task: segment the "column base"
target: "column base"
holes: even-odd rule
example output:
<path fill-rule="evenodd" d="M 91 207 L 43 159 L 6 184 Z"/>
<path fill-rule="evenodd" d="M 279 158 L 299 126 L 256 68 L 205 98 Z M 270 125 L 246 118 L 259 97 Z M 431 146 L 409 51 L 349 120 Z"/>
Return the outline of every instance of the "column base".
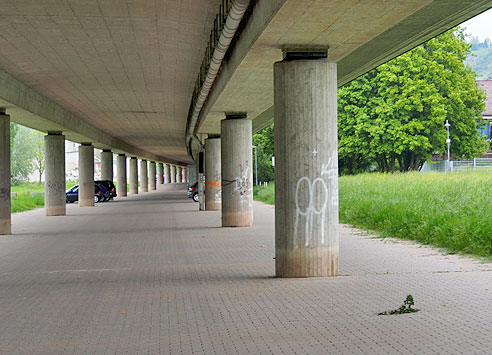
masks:
<path fill-rule="evenodd" d="M 339 275 L 339 253 L 338 248 L 316 247 L 303 247 L 280 251 L 276 251 L 276 277 L 295 278 L 320 277 L 334 277 Z"/>
<path fill-rule="evenodd" d="M 11 233 L 11 220 L 9 219 L 5 219 L 7 220 L 0 220 L 0 235 L 10 235 Z"/>
<path fill-rule="evenodd" d="M 64 205 L 62 206 L 53 206 L 47 207 L 45 208 L 46 214 L 46 216 L 65 216 L 66 214 L 66 206 Z"/>
<path fill-rule="evenodd" d="M 248 211 L 249 212 L 227 213 L 222 212 L 222 227 L 251 227 L 253 223 L 253 218 L 252 214 Z"/>

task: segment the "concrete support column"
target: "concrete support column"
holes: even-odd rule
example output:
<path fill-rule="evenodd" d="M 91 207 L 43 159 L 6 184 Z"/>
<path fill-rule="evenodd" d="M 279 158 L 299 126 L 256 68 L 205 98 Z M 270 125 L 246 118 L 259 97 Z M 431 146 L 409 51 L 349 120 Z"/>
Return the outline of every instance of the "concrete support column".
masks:
<path fill-rule="evenodd" d="M 182 183 L 182 167 L 177 167 L 177 183 Z"/>
<path fill-rule="evenodd" d="M 196 163 L 192 165 L 188 165 L 187 171 L 188 173 L 188 182 L 190 186 L 192 186 L 196 183 L 198 182 L 197 171 Z"/>
<path fill-rule="evenodd" d="M 158 163 L 157 172 L 157 177 L 158 175 L 157 181 L 158 179 L 158 184 L 163 184 L 164 182 L 164 168 L 162 163 Z"/>
<path fill-rule="evenodd" d="M 140 169 L 140 190 L 143 192 L 148 192 L 148 174 L 147 161 L 145 160 L 141 160 Z"/>
<path fill-rule="evenodd" d="M 113 153 L 109 150 L 104 150 L 101 154 L 101 180 L 106 180 L 113 181 Z"/>
<path fill-rule="evenodd" d="M 119 154 L 117 158 L 117 196 L 120 197 L 126 197 L 127 195 L 127 160 L 126 156 L 123 154 Z"/>
<path fill-rule="evenodd" d="M 176 183 L 176 166 L 172 165 L 170 167 L 170 183 Z"/>
<path fill-rule="evenodd" d="M 242 113 L 227 114 L 226 119 L 221 121 L 221 155 L 222 189 L 222 227 L 248 227 L 252 225 L 253 221 L 253 170 L 252 147 L 252 121 L 246 119 L 246 114 Z"/>
<path fill-rule="evenodd" d="M 49 132 L 45 137 L 45 212 L 47 216 L 61 216 L 66 215 L 66 197 L 65 192 L 66 188 L 65 165 L 65 138 L 60 132 L 54 133 Z"/>
<path fill-rule="evenodd" d="M 5 113 L 5 109 L 0 109 L 0 235 L 6 235 L 11 234 L 11 173 L 10 150 L 10 116 Z"/>
<path fill-rule="evenodd" d="M 81 207 L 94 206 L 94 195 L 95 190 L 94 177 L 94 148 L 91 143 L 82 143 L 79 147 L 79 206 Z"/>
<path fill-rule="evenodd" d="M 214 211 L 221 211 L 222 194 L 221 185 L 222 187 L 221 170 L 221 137 L 210 137 L 205 140 L 205 210 Z"/>
<path fill-rule="evenodd" d="M 286 53 L 284 61 L 275 63 L 274 68 L 275 152 L 276 163 L 275 172 L 275 214 L 276 276 L 281 277 L 317 277 L 338 275 L 339 240 L 338 231 L 338 168 L 337 145 L 337 65 L 324 58 L 301 58 Z"/>
<path fill-rule="evenodd" d="M 149 165 L 149 182 L 150 190 L 156 190 L 156 163 L 152 161 L 151 161 Z"/>
<path fill-rule="evenodd" d="M 137 158 L 133 156 L 130 160 L 130 175 L 129 190 L 130 194 L 138 194 L 139 191 L 138 186 L 138 169 Z"/>
<path fill-rule="evenodd" d="M 165 183 L 166 184 L 172 183 L 171 182 L 171 171 L 170 166 L 169 164 L 165 164 L 164 168 L 164 172 L 165 176 L 164 175 Z"/>

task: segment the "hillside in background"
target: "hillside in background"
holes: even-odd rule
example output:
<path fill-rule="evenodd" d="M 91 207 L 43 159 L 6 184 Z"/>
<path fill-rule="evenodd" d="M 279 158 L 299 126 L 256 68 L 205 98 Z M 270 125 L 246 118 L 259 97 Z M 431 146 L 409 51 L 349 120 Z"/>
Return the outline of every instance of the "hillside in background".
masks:
<path fill-rule="evenodd" d="M 471 40 L 472 47 L 471 48 L 472 54 L 466 59 L 466 64 L 471 66 L 477 74 L 477 79 L 492 79 L 492 41 L 488 38 L 482 42 L 479 41 L 477 37 L 472 37 Z"/>

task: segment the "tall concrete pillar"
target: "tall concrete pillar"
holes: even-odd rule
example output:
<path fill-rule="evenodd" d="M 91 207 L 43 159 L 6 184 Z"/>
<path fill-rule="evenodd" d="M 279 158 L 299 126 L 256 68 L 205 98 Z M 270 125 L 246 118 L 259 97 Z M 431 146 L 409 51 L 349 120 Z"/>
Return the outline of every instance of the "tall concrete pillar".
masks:
<path fill-rule="evenodd" d="M 151 161 L 149 165 L 149 184 L 150 190 L 156 190 L 156 163 L 153 161 Z"/>
<path fill-rule="evenodd" d="M 82 207 L 90 206 L 94 206 L 94 194 L 95 190 L 94 177 L 94 148 L 91 143 L 82 143 L 79 147 L 79 206 Z"/>
<path fill-rule="evenodd" d="M 130 160 L 130 175 L 129 190 L 130 194 L 138 194 L 138 169 L 137 158 L 133 156 Z"/>
<path fill-rule="evenodd" d="M 221 137 L 210 137 L 205 140 L 205 210 L 216 211 L 221 211 L 222 192 L 221 188 L 222 184 L 221 171 Z"/>
<path fill-rule="evenodd" d="M 142 192 L 148 192 L 148 174 L 147 161 L 145 160 L 141 160 L 140 169 L 140 188 Z"/>
<path fill-rule="evenodd" d="M 188 182 L 190 186 L 192 186 L 196 183 L 198 182 L 197 171 L 196 163 L 192 165 L 188 165 L 187 171 L 188 175 Z"/>
<path fill-rule="evenodd" d="M 167 184 L 171 183 L 171 171 L 170 166 L 169 164 L 165 164 L 164 169 L 165 177 L 164 175 L 165 184 Z"/>
<path fill-rule="evenodd" d="M 66 196 L 65 192 L 66 188 L 65 163 L 65 138 L 61 132 L 50 132 L 45 137 L 45 212 L 47 216 L 61 216 L 66 215 Z"/>
<path fill-rule="evenodd" d="M 1 108 L 0 111 L 0 235 L 6 235 L 11 234 L 11 174 L 10 151 L 10 116 L 5 113 L 5 109 Z"/>
<path fill-rule="evenodd" d="M 176 167 L 175 165 L 171 165 L 170 168 L 170 183 L 176 183 Z"/>
<path fill-rule="evenodd" d="M 101 180 L 106 180 L 113 181 L 113 153 L 109 150 L 104 150 L 101 154 Z"/>
<path fill-rule="evenodd" d="M 127 159 L 125 155 L 126 154 L 119 154 L 117 158 L 117 196 L 120 197 L 126 197 L 127 195 Z"/>
<path fill-rule="evenodd" d="M 182 183 L 182 167 L 177 167 L 177 183 Z"/>
<path fill-rule="evenodd" d="M 222 227 L 248 227 L 252 225 L 253 221 L 253 170 L 252 147 L 252 121 L 246 119 L 246 114 L 242 113 L 232 113 L 227 115 L 226 119 L 221 121 L 221 156 L 222 190 Z"/>
<path fill-rule="evenodd" d="M 275 212 L 276 276 L 281 277 L 317 277 L 338 275 L 339 240 L 338 231 L 338 168 L 337 145 L 337 68 L 336 63 L 329 62 L 324 54 L 319 58 L 304 56 L 304 58 L 286 52 L 284 60 L 274 64 L 275 156 L 276 160 L 275 175 Z"/>
<path fill-rule="evenodd" d="M 157 177 L 158 183 L 159 184 L 163 184 L 164 182 L 164 168 L 162 163 L 158 163 L 157 173 L 158 179 Z"/>

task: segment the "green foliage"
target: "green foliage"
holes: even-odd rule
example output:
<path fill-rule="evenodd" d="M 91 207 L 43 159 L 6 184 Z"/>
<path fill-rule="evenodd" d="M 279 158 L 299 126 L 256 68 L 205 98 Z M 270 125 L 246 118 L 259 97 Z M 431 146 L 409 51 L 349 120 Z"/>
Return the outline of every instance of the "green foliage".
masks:
<path fill-rule="evenodd" d="M 415 240 L 427 244 L 445 248 L 452 253 L 459 252 L 492 258 L 492 220 L 489 213 L 492 208 L 492 174 L 487 172 L 427 173 L 414 172 L 405 174 L 364 174 L 353 176 L 344 176 L 339 179 L 340 197 L 340 222 L 349 224 L 365 229 L 379 232 L 382 237 L 392 237 Z"/>
<path fill-rule="evenodd" d="M 272 182 L 267 185 L 267 187 L 261 186 L 255 186 L 253 191 L 254 197 L 254 199 L 268 204 L 275 204 L 275 184 L 276 183 Z"/>
<path fill-rule="evenodd" d="M 41 175 L 44 171 L 44 136 L 41 132 L 15 124 L 11 124 L 11 143 L 12 147 L 11 152 L 11 176 L 13 181 L 27 181 L 30 174 L 37 170 Z"/>
<path fill-rule="evenodd" d="M 258 173 L 258 181 L 265 182 L 274 181 L 274 168 L 272 165 L 272 157 L 274 154 L 274 127 L 272 123 L 261 131 L 253 135 L 253 145 L 257 147 Z M 253 174 L 256 174 L 255 170 Z"/>
<path fill-rule="evenodd" d="M 44 183 L 39 186 L 39 183 L 27 182 L 13 182 L 11 189 L 12 195 L 11 205 L 11 209 L 12 213 L 22 212 L 38 208 L 44 207 Z M 67 189 L 75 185 L 77 183 L 74 181 L 66 181 L 66 189 Z"/>
<path fill-rule="evenodd" d="M 393 237 L 418 241 L 422 243 L 445 248 L 452 253 L 459 252 L 492 258 L 492 220 L 489 215 L 492 208 L 492 174 L 488 172 L 426 173 L 413 172 L 405 174 L 363 174 L 352 176 L 343 176 L 339 178 L 340 197 L 340 222 L 380 233 L 381 237 Z M 267 188 L 260 187 L 254 190 L 256 200 L 274 204 L 274 184 L 270 183 Z"/>
<path fill-rule="evenodd" d="M 482 42 L 479 41 L 477 37 L 472 37 L 471 42 L 471 54 L 466 60 L 466 64 L 472 67 L 477 74 L 477 78 L 482 79 L 492 79 L 492 45 L 491 40 L 487 38 L 487 39 Z"/>
<path fill-rule="evenodd" d="M 487 145 L 485 138 L 478 133 L 477 129 L 484 106 L 485 96 L 476 84 L 474 72 L 463 64 L 470 51 L 470 45 L 465 43 L 462 29 L 457 29 L 445 33 L 369 72 L 339 89 L 338 100 L 339 110 L 339 148 L 340 170 L 346 173 L 356 173 L 373 167 L 382 172 L 418 170 L 433 153 L 442 153 L 446 151 L 446 131 L 444 124 L 447 118 L 451 125 L 452 153 L 455 157 L 471 157 L 483 154 Z"/>
<path fill-rule="evenodd" d="M 412 295 L 408 295 L 404 302 L 398 309 L 379 313 L 378 315 L 389 315 L 402 314 L 418 312 L 419 310 L 420 309 L 415 309 L 411 307 L 414 305 L 414 300 Z"/>

